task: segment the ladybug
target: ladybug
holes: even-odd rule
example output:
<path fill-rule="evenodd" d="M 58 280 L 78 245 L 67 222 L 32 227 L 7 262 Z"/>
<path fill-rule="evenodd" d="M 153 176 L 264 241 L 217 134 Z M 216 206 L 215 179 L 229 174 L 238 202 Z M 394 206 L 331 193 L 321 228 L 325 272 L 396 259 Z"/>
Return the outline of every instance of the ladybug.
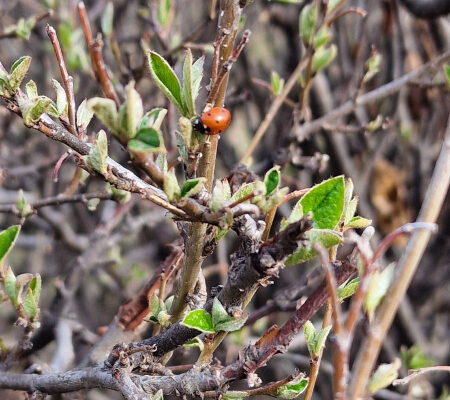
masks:
<path fill-rule="evenodd" d="M 220 133 L 227 129 L 231 121 L 231 115 L 230 111 L 225 108 L 219 107 L 215 107 L 205 112 L 197 120 L 193 128 L 207 135 L 215 135 Z"/>

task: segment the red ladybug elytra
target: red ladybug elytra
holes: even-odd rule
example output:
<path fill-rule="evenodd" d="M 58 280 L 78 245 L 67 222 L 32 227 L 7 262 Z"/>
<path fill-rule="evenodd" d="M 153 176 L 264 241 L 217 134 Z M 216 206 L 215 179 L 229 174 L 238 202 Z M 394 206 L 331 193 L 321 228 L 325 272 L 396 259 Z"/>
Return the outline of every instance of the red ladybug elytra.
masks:
<path fill-rule="evenodd" d="M 231 115 L 230 111 L 225 108 L 219 107 L 214 107 L 201 115 L 201 122 L 205 128 L 204 133 L 208 135 L 214 135 L 218 134 L 222 132 L 230 125 L 231 119 Z"/>

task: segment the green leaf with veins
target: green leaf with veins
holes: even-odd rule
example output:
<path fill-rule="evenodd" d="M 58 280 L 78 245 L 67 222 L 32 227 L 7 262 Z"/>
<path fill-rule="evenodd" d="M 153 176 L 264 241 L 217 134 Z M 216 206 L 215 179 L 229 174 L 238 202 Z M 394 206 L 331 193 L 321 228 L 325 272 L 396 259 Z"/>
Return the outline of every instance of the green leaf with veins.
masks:
<path fill-rule="evenodd" d="M 207 312 L 203 310 L 199 309 L 200 310 L 195 310 L 186 315 L 181 324 L 189 328 L 195 329 L 207 333 L 215 333 L 212 321 L 211 315 Z"/>

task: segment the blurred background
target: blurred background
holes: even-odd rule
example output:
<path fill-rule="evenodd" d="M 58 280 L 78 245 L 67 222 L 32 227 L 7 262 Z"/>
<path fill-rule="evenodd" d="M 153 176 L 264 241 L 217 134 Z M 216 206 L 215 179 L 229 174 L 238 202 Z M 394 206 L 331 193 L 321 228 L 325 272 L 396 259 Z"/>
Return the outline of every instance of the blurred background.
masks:
<path fill-rule="evenodd" d="M 367 12 L 365 17 L 353 11 L 333 24 L 331 42 L 338 47 L 334 61 L 314 78 L 306 112 L 300 113 L 301 85 L 296 85 L 275 117 L 253 155 L 251 168 L 261 176 L 275 164 L 283 166 L 283 184 L 293 190 L 306 188 L 329 177 L 344 174 L 352 179 L 359 199 L 359 214 L 372 220 L 376 231 L 375 243 L 398 226 L 416 219 L 443 141 L 450 110 L 449 85 L 441 68 L 403 86 L 400 91 L 361 108 L 304 137 L 300 132 L 303 123 L 326 114 L 344 102 L 398 78 L 450 49 L 450 20 L 446 17 L 426 20 L 417 18 L 395 0 L 352 0 L 347 5 Z M 118 307 L 141 287 L 170 252 L 170 246 L 178 237 L 177 228 L 164 211 L 134 195 L 125 206 L 108 200 L 98 203 L 93 201 L 40 208 L 36 214 L 27 218 L 9 261 L 17 275 L 22 272 L 41 273 L 43 281 L 41 342 L 12 369 L 20 372 L 36 364 L 43 370 L 67 368 L 80 362 L 117 313 Z M 112 7 L 102 0 L 84 2 L 95 34 L 103 32 L 103 53 L 119 96 L 123 96 L 125 83 L 134 78 L 146 111 L 158 106 L 169 108 L 163 127 L 169 159 L 177 159 L 175 132 L 178 115 L 154 84 L 146 67 L 142 47 L 149 47 L 166 57 L 180 77 L 185 48 L 191 48 L 195 58 L 205 55 L 205 74 L 197 107 L 199 112 L 206 98 L 217 21 L 210 19 L 210 1 L 197 0 L 112 1 Z M 251 38 L 232 70 L 225 105 L 232 112 L 232 124 L 220 139 L 216 178 L 226 177 L 238 163 L 275 97 L 274 79 L 287 80 L 304 53 L 299 36 L 299 15 L 302 4 L 256 0 L 245 6 L 241 26 L 252 31 Z M 60 79 L 57 62 L 45 31 L 46 23 L 56 27 L 70 74 L 74 77 L 75 102 L 104 94 L 93 76 L 75 1 L 0 0 L 0 60 L 7 70 L 23 54 L 33 58 L 27 79 L 35 80 L 39 93 L 55 98 L 51 78 Z M 439 220 L 439 232 L 434 235 L 385 343 L 379 360 L 390 361 L 401 354 L 406 372 L 413 354 L 423 365 L 450 363 L 450 266 L 449 205 L 446 201 Z M 80 187 L 71 186 L 76 169 L 72 160 L 63 163 L 56 183 L 51 172 L 65 148 L 23 125 L 22 120 L 1 105 L 0 110 L 0 207 L 16 202 L 20 188 L 28 202 L 68 193 L 96 193 L 105 191 L 105 184 L 98 179 L 82 175 Z M 251 327 L 230 335 L 216 354 L 223 365 L 233 361 L 242 346 L 255 339 L 271 324 L 285 321 L 290 312 L 278 312 L 262 317 Z M 264 382 L 281 379 L 296 369 L 308 372 L 309 362 L 303 337 L 298 337 L 287 354 L 276 357 L 260 374 Z M 287 290 L 294 290 L 306 273 L 316 265 L 314 261 L 285 269 L 274 285 L 261 289 L 248 309 L 255 311 Z M 231 232 L 206 261 L 205 273 L 209 289 L 225 280 L 229 254 L 238 246 Z M 55 359 L 55 343 L 48 338 L 58 318 L 66 318 L 73 332 L 72 365 L 60 366 Z M 446 375 L 436 374 L 417 381 L 409 398 L 449 400 L 449 388 L 444 386 Z M 9 303 L 0 304 L 0 346 L 12 346 L 18 338 L 21 330 L 13 325 L 17 316 Z M 318 380 L 315 399 L 331 399 L 330 349 L 328 345 Z M 381 57 L 378 74 L 361 86 L 365 64 L 375 50 Z M 132 169 L 127 152 L 111 139 L 109 156 Z M 173 364 L 195 362 L 198 352 L 195 348 L 176 351 Z M 68 301 L 55 301 L 64 291 L 62 281 L 72 273 L 75 291 Z M 0 231 L 21 221 L 17 216 L 0 211 Z M 387 255 L 385 262 L 398 260 L 407 239 L 401 238 Z M 115 398 L 116 394 L 95 390 L 79 398 L 98 399 Z M 280 207 L 274 226 L 289 213 L 294 203 Z M 24 395 L 0 390 L 0 399 L 20 399 Z M 87 132 L 90 138 L 102 127 L 95 119 Z M 382 391 L 376 398 L 397 399 L 393 391 Z M 364 337 L 364 323 L 360 325 L 357 336 Z"/>

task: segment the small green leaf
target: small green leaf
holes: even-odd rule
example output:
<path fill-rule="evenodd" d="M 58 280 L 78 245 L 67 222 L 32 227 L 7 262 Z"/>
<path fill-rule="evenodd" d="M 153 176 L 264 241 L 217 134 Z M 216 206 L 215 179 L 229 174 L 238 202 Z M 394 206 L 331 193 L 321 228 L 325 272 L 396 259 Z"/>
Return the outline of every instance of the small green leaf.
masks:
<path fill-rule="evenodd" d="M 87 205 L 88 210 L 92 212 L 96 211 L 98 206 L 100 203 L 100 199 L 98 198 L 92 198 L 88 200 Z"/>
<path fill-rule="evenodd" d="M 26 126 L 31 126 L 39 121 L 40 117 L 45 113 L 54 114 L 55 110 L 53 101 L 49 98 L 43 95 L 36 97 L 29 101 L 22 104 L 21 109 L 23 117 L 23 121 Z"/>
<path fill-rule="evenodd" d="M 180 193 L 181 193 L 177 178 L 174 169 L 172 168 L 164 174 L 163 187 L 164 191 L 168 197 L 169 201 L 177 201 L 180 197 Z"/>
<path fill-rule="evenodd" d="M 167 109 L 161 108 L 155 108 L 145 114 L 140 123 L 138 131 L 139 130 L 150 127 L 155 129 L 159 130 L 166 114 L 167 114 Z"/>
<path fill-rule="evenodd" d="M 317 2 L 312 3 L 314 4 L 309 4 L 304 7 L 300 15 L 299 22 L 299 28 L 300 36 L 307 45 L 311 45 L 314 34 L 317 20 L 318 16 L 318 11 Z"/>
<path fill-rule="evenodd" d="M 158 23 L 164 28 L 169 21 L 170 20 L 171 2 L 170 0 L 159 0 L 158 4 L 157 13 Z"/>
<path fill-rule="evenodd" d="M 365 68 L 366 71 L 362 81 L 365 83 L 369 81 L 379 72 L 379 68 L 381 63 L 381 56 L 378 52 L 374 51 L 370 58 L 366 61 Z"/>
<path fill-rule="evenodd" d="M 244 391 L 227 391 L 223 396 L 223 400 L 242 400 L 247 398 L 248 397 L 248 393 Z"/>
<path fill-rule="evenodd" d="M 104 130 L 100 130 L 97 136 L 95 141 L 90 150 L 89 154 L 86 159 L 88 165 L 101 174 L 106 174 L 107 170 L 108 145 L 107 140 L 107 136 Z"/>
<path fill-rule="evenodd" d="M 131 196 L 130 192 L 124 190 L 118 189 L 111 185 L 108 185 L 107 190 L 111 195 L 113 200 L 120 204 L 124 204 L 128 202 L 130 200 Z"/>
<path fill-rule="evenodd" d="M 111 99 L 96 97 L 87 100 L 87 106 L 95 115 L 113 134 L 117 136 L 119 135 L 118 122 L 118 114 L 115 102 Z"/>
<path fill-rule="evenodd" d="M 165 300 L 164 305 L 166 310 L 171 310 L 174 298 L 174 295 L 173 295 L 169 297 Z"/>
<path fill-rule="evenodd" d="M 330 0 L 328 1 L 327 12 L 330 12 L 334 10 L 343 0 Z"/>
<path fill-rule="evenodd" d="M 4 281 L 5 291 L 8 297 L 15 308 L 17 308 L 18 304 L 19 304 L 19 300 L 16 294 L 16 278 L 10 266 L 6 266 L 6 268 L 3 275 Z"/>
<path fill-rule="evenodd" d="M 245 184 L 238 189 L 233 195 L 230 200 L 231 203 L 233 203 L 240 200 L 245 197 L 255 192 L 257 192 L 261 191 L 262 195 L 266 190 L 266 188 L 263 183 L 259 181 L 249 183 Z"/>
<path fill-rule="evenodd" d="M 86 99 L 84 99 L 80 104 L 77 110 L 76 115 L 76 122 L 78 129 L 85 131 L 86 131 L 89 124 L 93 116 L 93 112 L 92 110 L 88 108 Z"/>
<path fill-rule="evenodd" d="M 364 308 L 367 313 L 371 319 L 376 308 L 386 293 L 393 278 L 394 274 L 395 263 L 391 263 L 381 272 L 377 270 L 372 275 L 366 295 L 364 299 Z"/>
<path fill-rule="evenodd" d="M 449 88 L 450 86 L 450 64 L 444 64 L 443 67 L 444 74 L 446 83 Z"/>
<path fill-rule="evenodd" d="M 344 282 L 343 284 L 338 287 L 337 291 L 339 300 L 342 301 L 347 298 L 352 296 L 356 291 L 359 285 L 360 278 L 358 277 L 353 279 L 349 281 Z"/>
<path fill-rule="evenodd" d="M 337 49 L 336 45 L 332 44 L 329 48 L 323 47 L 318 48 L 313 57 L 313 69 L 314 73 L 318 73 L 329 65 L 333 61 L 337 54 Z"/>
<path fill-rule="evenodd" d="M 27 56 L 24 56 L 20 58 L 12 65 L 9 76 L 9 85 L 13 92 L 15 93 L 19 87 L 29 69 L 31 62 L 31 57 Z"/>
<path fill-rule="evenodd" d="M 314 213 L 312 218 L 315 228 L 324 229 L 335 229 L 341 217 L 343 211 L 345 190 L 345 184 L 343 176 L 339 176 L 325 181 L 315 186 L 304 196 L 300 200 L 305 215 L 310 212 Z"/>
<path fill-rule="evenodd" d="M 269 196 L 277 189 L 280 182 L 280 166 L 276 166 L 271 169 L 265 174 L 264 183 L 265 183 L 266 191 L 265 196 Z"/>
<path fill-rule="evenodd" d="M 28 288 L 25 293 L 24 299 L 22 305 L 25 313 L 31 321 L 36 321 L 38 317 L 39 313 L 39 308 L 38 306 L 41 288 L 41 279 L 38 273 L 31 281 Z"/>
<path fill-rule="evenodd" d="M 369 226 L 372 224 L 372 220 L 367 219 L 359 216 L 355 216 L 357 217 L 353 217 L 345 226 L 345 228 L 359 229 L 368 227 Z"/>
<path fill-rule="evenodd" d="M 172 69 L 165 59 L 156 52 L 151 51 L 148 55 L 148 60 L 151 74 L 157 85 L 161 90 L 175 106 L 177 108 L 181 115 L 186 116 L 182 103 L 180 82 Z"/>
<path fill-rule="evenodd" d="M 180 198 L 181 197 L 182 198 L 186 197 L 190 197 L 198 193 L 203 188 L 206 181 L 206 178 L 201 177 L 203 178 L 199 178 L 191 179 L 185 182 L 181 190 Z"/>
<path fill-rule="evenodd" d="M 3 262 L 7 255 L 14 245 L 20 231 L 20 225 L 14 225 L 0 232 L 0 269 Z"/>
<path fill-rule="evenodd" d="M 381 114 L 378 114 L 376 118 L 365 125 L 365 129 L 369 132 L 374 132 L 381 128 L 383 123 L 383 118 Z"/>
<path fill-rule="evenodd" d="M 182 159 L 184 164 L 188 164 L 188 152 L 184 138 L 182 133 L 177 130 L 175 130 L 175 134 L 178 151 Z M 183 118 L 185 117 L 180 117 Z"/>
<path fill-rule="evenodd" d="M 104 10 L 101 20 L 101 26 L 103 34 L 107 37 L 111 36 L 113 29 L 113 28 L 114 7 L 112 2 L 108 2 Z"/>
<path fill-rule="evenodd" d="M 199 309 L 200 310 L 195 310 L 190 312 L 183 320 L 181 324 L 189 328 L 195 329 L 207 333 L 216 333 L 213 326 L 212 319 L 210 314 L 203 310 Z"/>
<path fill-rule="evenodd" d="M 200 351 L 203 351 L 204 347 L 204 344 L 202 340 L 197 337 L 193 339 L 192 339 L 182 345 L 185 347 L 198 347 Z"/>
<path fill-rule="evenodd" d="M 371 378 L 369 384 L 368 389 L 370 393 L 374 393 L 381 389 L 385 388 L 392 384 L 392 383 L 398 376 L 398 371 L 401 365 L 401 361 L 397 358 L 393 363 L 389 364 L 380 364 L 375 372 Z"/>
<path fill-rule="evenodd" d="M 329 42 L 330 39 L 331 41 L 332 36 L 327 25 L 323 25 L 314 37 L 314 41 L 313 45 L 314 49 L 317 49 L 323 46 Z"/>
<path fill-rule="evenodd" d="M 66 93 L 64 89 L 58 81 L 54 79 L 52 79 L 52 83 L 57 95 L 56 104 L 57 111 L 59 116 L 60 115 L 67 114 L 67 110 L 68 104 Z"/>
<path fill-rule="evenodd" d="M 358 200 L 359 200 L 357 196 L 354 197 L 349 201 L 347 205 L 344 209 L 344 219 L 343 217 L 344 222 L 344 226 L 348 224 L 352 218 L 353 218 L 357 208 Z"/>
<path fill-rule="evenodd" d="M 164 145 L 162 134 L 159 130 L 152 128 L 142 128 L 137 132 L 136 137 L 128 142 L 128 149 L 133 152 L 152 152 L 165 153 L 166 151 Z"/>
<path fill-rule="evenodd" d="M 307 261 L 315 257 L 317 254 L 313 247 L 315 242 L 319 242 L 323 246 L 326 248 L 330 248 L 339 244 L 342 243 L 343 239 L 342 235 L 336 231 L 325 229 L 312 229 L 306 233 L 306 235 L 310 242 L 310 246 L 301 248 L 286 259 L 285 264 L 286 266 L 293 265 Z"/>
<path fill-rule="evenodd" d="M 186 53 L 183 69 L 183 85 L 181 94 L 183 106 L 185 111 L 185 116 L 189 117 L 193 117 L 196 115 L 195 108 L 195 101 L 198 94 L 200 87 L 200 83 L 203 75 L 203 67 L 204 57 L 200 58 L 192 65 L 192 54 L 189 48 Z"/>
<path fill-rule="evenodd" d="M 244 325 L 248 315 L 244 315 L 240 318 L 235 318 L 229 315 L 221 303 L 217 298 L 214 298 L 212 310 L 212 321 L 214 328 L 216 332 L 221 331 L 225 331 L 229 332 L 239 330 Z"/>
<path fill-rule="evenodd" d="M 127 85 L 126 90 L 127 95 L 126 106 L 126 120 L 127 124 L 126 129 L 126 138 L 130 139 L 134 138 L 136 135 L 138 127 L 143 117 L 143 105 L 141 97 L 134 87 L 134 80 Z"/>
<path fill-rule="evenodd" d="M 314 353 L 317 357 L 323 348 L 325 345 L 326 340 L 330 331 L 331 331 L 332 325 L 330 325 L 326 327 L 321 329 L 315 336 L 314 342 Z"/>
<path fill-rule="evenodd" d="M 301 395 L 306 389 L 308 385 L 309 379 L 302 374 L 299 374 L 298 376 L 287 384 L 280 387 L 277 390 L 278 397 L 284 399 L 294 399 Z"/>
<path fill-rule="evenodd" d="M 283 89 L 284 85 L 284 79 L 281 79 L 277 72 L 276 71 L 272 71 L 271 74 L 271 87 L 274 94 L 275 95 L 279 95 Z"/>
<path fill-rule="evenodd" d="M 216 180 L 216 183 L 213 189 L 212 198 L 210 204 L 210 208 L 212 212 L 215 212 L 227 205 L 231 198 L 231 189 L 228 181 L 226 178 L 222 180 Z"/>
<path fill-rule="evenodd" d="M 22 218 L 26 218 L 29 215 L 33 213 L 33 209 L 32 208 L 26 200 L 24 196 L 23 191 L 21 188 L 18 193 L 18 197 L 16 201 L 16 206 L 19 211 Z"/>
<path fill-rule="evenodd" d="M 150 300 L 150 310 L 152 315 L 156 317 L 157 317 L 160 312 L 164 309 L 164 305 L 163 301 L 159 299 L 159 297 L 155 294 L 153 294 Z"/>
<path fill-rule="evenodd" d="M 31 80 L 26 84 L 25 89 L 27 96 L 30 99 L 36 98 L 38 96 L 38 92 L 36 84 L 33 80 Z"/>
<path fill-rule="evenodd" d="M 311 358 L 314 358 L 315 334 L 316 335 L 314 327 L 311 321 L 307 320 L 303 327 L 303 330 L 307 347 L 310 354 Z"/>
<path fill-rule="evenodd" d="M 414 345 L 409 349 L 407 349 L 406 346 L 401 346 L 400 353 L 400 357 L 402 361 L 403 365 L 406 370 L 414 370 L 422 368 L 430 367 L 435 365 L 435 363 L 432 359 L 427 357 L 419 345 Z"/>

